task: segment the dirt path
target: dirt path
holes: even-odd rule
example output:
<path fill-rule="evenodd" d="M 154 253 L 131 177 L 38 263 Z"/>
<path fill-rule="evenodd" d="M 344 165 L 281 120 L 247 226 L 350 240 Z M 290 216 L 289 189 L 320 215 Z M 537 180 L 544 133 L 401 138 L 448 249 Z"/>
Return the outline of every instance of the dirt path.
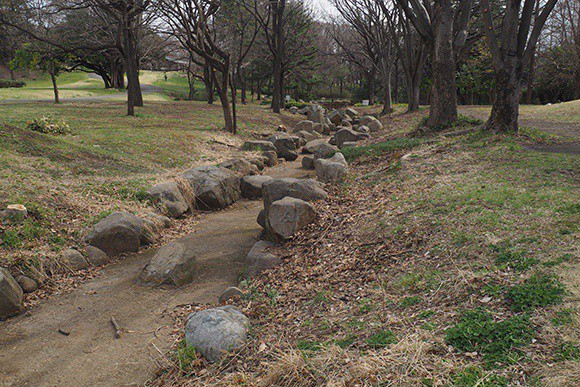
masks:
<path fill-rule="evenodd" d="M 262 202 L 241 200 L 227 210 L 206 214 L 202 218 L 196 231 L 180 240 L 197 253 L 198 275 L 194 283 L 180 288 L 164 287 L 150 288 L 137 283 L 138 275 L 155 251 L 138 253 L 102 270 L 101 275 L 83 284 L 71 293 L 55 297 L 31 310 L 30 316 L 22 316 L 0 323 L 0 384 L 19 386 L 114 386 L 143 385 L 152 375 L 161 356 L 170 346 L 171 311 L 175 306 L 186 303 L 216 303 L 219 295 L 226 287 L 237 283 L 236 279 L 243 266 L 246 255 L 260 232 L 256 217 L 262 206 Z M 301 169 L 299 160 L 270 169 L 266 172 L 273 177 L 307 177 L 309 172 Z M 115 339 L 110 321 L 113 315 L 126 332 L 119 340 Z M 68 337 L 58 333 L 59 328 L 69 331 Z"/>

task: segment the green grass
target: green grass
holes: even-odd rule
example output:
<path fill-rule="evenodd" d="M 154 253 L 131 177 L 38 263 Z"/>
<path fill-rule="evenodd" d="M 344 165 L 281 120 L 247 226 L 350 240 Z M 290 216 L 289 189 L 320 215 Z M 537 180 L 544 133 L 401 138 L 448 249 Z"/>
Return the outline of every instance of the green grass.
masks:
<path fill-rule="evenodd" d="M 457 323 L 446 331 L 445 341 L 455 348 L 464 352 L 477 352 L 483 355 L 485 360 L 491 363 L 500 362 L 509 362 L 519 357 L 514 351 L 529 344 L 533 336 L 534 329 L 527 315 L 518 315 L 499 321 L 494 321 L 490 313 L 482 308 L 464 312 Z"/>
<path fill-rule="evenodd" d="M 370 145 L 351 147 L 346 147 L 341 150 L 347 161 L 353 161 L 363 156 L 372 157 L 378 157 L 398 150 L 409 149 L 414 147 L 420 144 L 420 140 L 408 138 L 399 138 Z"/>
<path fill-rule="evenodd" d="M 510 308 L 515 312 L 527 311 L 534 308 L 540 307 L 544 307 L 561 303 L 566 292 L 566 288 L 558 279 L 555 275 L 545 274 L 534 274 L 522 283 L 509 288 L 506 295 Z"/>
<path fill-rule="evenodd" d="M 510 268 L 517 271 L 525 271 L 529 269 L 535 265 L 539 263 L 539 260 L 533 257 L 530 257 L 529 254 L 524 251 L 519 251 L 511 249 L 505 246 L 492 246 L 492 248 L 496 253 L 496 257 L 495 261 L 498 266 L 502 269 Z"/>
<path fill-rule="evenodd" d="M 503 376 L 494 374 L 490 372 L 487 372 L 476 366 L 470 366 L 459 372 L 453 379 L 453 386 L 460 387 L 507 387 L 509 384 L 508 380 Z"/>
<path fill-rule="evenodd" d="M 153 82 L 154 85 L 163 89 L 165 93 L 178 100 L 187 100 L 189 97 L 189 86 L 187 76 L 182 73 L 170 72 L 166 82 L 163 77 Z M 194 87 L 195 91 L 194 96 L 194 100 L 199 101 L 205 101 L 204 86 L 202 82 L 198 80 L 195 80 Z"/>
<path fill-rule="evenodd" d="M 375 333 L 365 341 L 370 348 L 377 349 L 383 348 L 398 342 L 398 338 L 392 331 L 388 330 L 382 330 Z"/>

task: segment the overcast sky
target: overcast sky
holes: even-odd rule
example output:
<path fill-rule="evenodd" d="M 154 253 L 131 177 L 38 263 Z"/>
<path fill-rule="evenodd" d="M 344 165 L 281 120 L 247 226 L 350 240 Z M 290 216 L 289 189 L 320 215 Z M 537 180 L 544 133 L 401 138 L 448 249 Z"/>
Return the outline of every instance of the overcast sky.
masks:
<path fill-rule="evenodd" d="M 309 0 L 313 7 L 321 17 L 323 17 L 327 14 L 329 13 L 332 15 L 336 15 L 337 11 L 336 10 L 331 3 L 330 0 Z"/>

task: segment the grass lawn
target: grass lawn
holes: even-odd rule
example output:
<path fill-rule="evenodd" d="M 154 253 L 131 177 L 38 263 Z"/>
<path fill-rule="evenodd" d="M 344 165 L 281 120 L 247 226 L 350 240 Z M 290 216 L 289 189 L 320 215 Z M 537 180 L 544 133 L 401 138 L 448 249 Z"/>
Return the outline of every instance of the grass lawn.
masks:
<path fill-rule="evenodd" d="M 156 182 L 171 178 L 191 167 L 204 164 L 215 164 L 237 153 L 236 148 L 254 133 L 271 132 L 282 122 L 280 117 L 269 112 L 267 108 L 254 104 L 239 107 L 240 135 L 233 137 L 222 131 L 223 124 L 221 107 L 200 102 L 146 102 L 145 107 L 137 109 L 136 117 L 126 117 L 123 102 L 105 101 L 68 102 L 58 105 L 50 103 L 12 103 L 2 106 L 2 121 L 0 125 L 0 207 L 13 203 L 22 203 L 34 214 L 22 225 L 0 225 L 0 264 L 4 266 L 14 264 L 25 264 L 40 257 L 53 260 L 64 247 L 80 246 L 85 229 L 108 213 L 117 210 L 125 210 L 137 213 L 151 212 L 152 208 L 143 199 L 144 190 Z M 73 133 L 65 135 L 42 134 L 26 129 L 27 121 L 47 115 L 58 121 L 66 121 Z"/>

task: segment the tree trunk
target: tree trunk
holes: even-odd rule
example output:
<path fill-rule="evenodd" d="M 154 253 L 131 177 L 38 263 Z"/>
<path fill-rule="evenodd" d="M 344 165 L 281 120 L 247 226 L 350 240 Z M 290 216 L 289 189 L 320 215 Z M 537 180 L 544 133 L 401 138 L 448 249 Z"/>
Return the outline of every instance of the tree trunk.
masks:
<path fill-rule="evenodd" d="M 228 75 L 227 71 L 224 75 L 223 73 L 221 83 L 216 79 L 214 74 L 214 79 L 217 90 L 218 96 L 219 96 L 223 112 L 225 125 L 225 130 L 229 132 L 234 132 L 234 124 L 228 96 L 228 83 L 227 81 Z"/>
<path fill-rule="evenodd" d="M 535 58 L 536 48 L 534 48 L 532 53 L 531 55 L 529 68 L 527 80 L 526 91 L 525 103 L 528 104 L 532 104 L 533 88 L 534 73 L 535 67 Z"/>
<path fill-rule="evenodd" d="M 131 29 L 131 22 L 126 11 L 123 16 L 123 42 L 125 69 L 127 77 L 127 115 L 134 116 L 135 112 L 136 100 L 137 94 L 136 90 L 138 82 L 138 70 L 133 67 L 135 66 L 133 45 Z M 135 75 L 137 70 L 137 77 Z"/>
<path fill-rule="evenodd" d="M 398 61 L 395 61 L 394 75 L 393 94 L 393 100 L 395 104 L 399 104 L 399 68 Z"/>
<path fill-rule="evenodd" d="M 256 93 L 257 97 L 256 99 L 257 101 L 261 101 L 262 99 L 262 82 L 260 79 L 257 83 L 257 88 Z"/>
<path fill-rule="evenodd" d="M 282 65 L 284 52 L 283 37 L 283 20 L 285 5 L 285 0 L 280 0 L 282 1 L 271 2 L 272 11 L 273 13 L 272 18 L 275 50 L 274 55 L 274 66 L 273 70 L 274 74 L 274 80 L 272 102 L 271 106 L 274 113 L 280 113 L 280 110 L 283 90 L 281 89 L 283 86 L 283 70 Z"/>
<path fill-rule="evenodd" d="M 521 70 L 517 70 L 516 59 L 513 59 L 505 64 L 501 70 L 495 72 L 495 84 L 492 109 L 490 117 L 485 125 L 486 129 L 496 133 L 517 132 L 518 128 L 519 101 L 520 97 L 520 88 Z"/>
<path fill-rule="evenodd" d="M 205 98 L 208 104 L 213 104 L 215 98 L 214 93 L 214 86 L 213 82 L 215 74 L 213 74 L 213 71 L 207 62 L 203 69 L 204 73 Z"/>
<path fill-rule="evenodd" d="M 369 106 L 373 106 L 375 102 L 376 88 L 376 83 L 375 79 L 376 74 L 376 70 L 373 69 L 373 70 L 368 73 L 367 74 L 367 79 L 369 86 Z"/>
<path fill-rule="evenodd" d="M 383 94 L 384 92 L 383 101 L 383 109 L 381 115 L 390 113 L 393 111 L 392 106 L 392 101 L 391 96 L 392 92 L 391 87 L 391 73 L 390 54 L 386 54 L 384 58 L 381 59 L 381 75 L 383 86 Z M 390 46 L 389 49 L 390 52 Z"/>
<path fill-rule="evenodd" d="M 51 67 L 50 74 L 53 87 L 54 97 L 54 102 L 55 104 L 59 104 L 60 103 L 59 94 L 56 77 L 55 72 Z"/>
<path fill-rule="evenodd" d="M 455 63 L 453 49 L 453 8 L 450 0 L 443 0 L 435 3 L 435 17 L 440 19 L 434 23 L 435 37 L 433 51 L 433 83 L 431 91 L 431 99 L 430 114 L 428 122 L 428 126 L 441 129 L 447 127 L 457 120 L 457 95 L 455 71 Z"/>
<path fill-rule="evenodd" d="M 10 68 L 10 76 L 12 81 L 16 80 L 15 79 L 15 74 L 14 69 Z"/>

